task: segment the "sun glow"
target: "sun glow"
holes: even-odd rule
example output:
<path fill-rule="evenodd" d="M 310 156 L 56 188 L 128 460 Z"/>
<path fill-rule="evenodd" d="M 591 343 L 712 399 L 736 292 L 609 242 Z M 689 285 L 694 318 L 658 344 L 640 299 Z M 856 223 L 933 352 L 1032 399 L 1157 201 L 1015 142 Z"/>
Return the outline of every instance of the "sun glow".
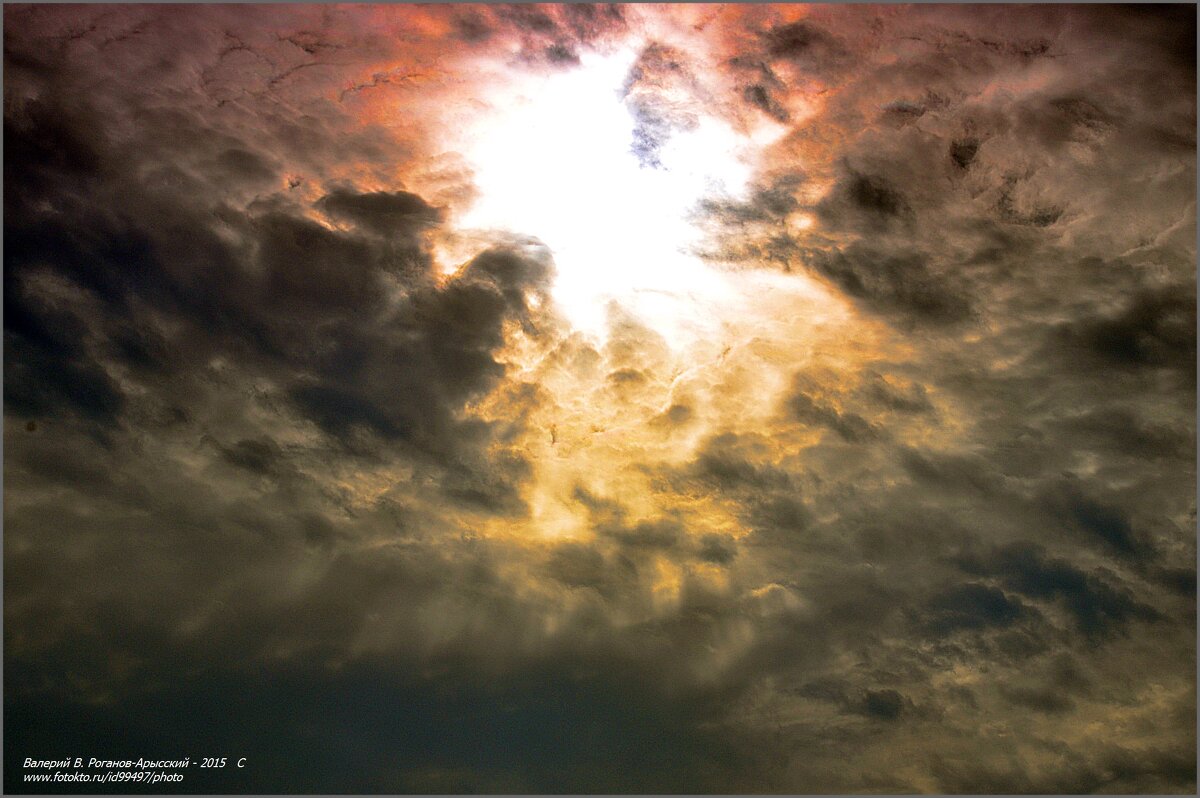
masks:
<path fill-rule="evenodd" d="M 636 118 L 623 99 L 623 87 L 638 52 L 630 48 L 610 55 L 585 54 L 578 68 L 507 85 L 486 100 L 488 108 L 463 130 L 462 153 L 472 169 L 479 194 L 471 209 L 458 221 L 459 228 L 504 231 L 536 236 L 551 249 L 558 269 L 552 297 L 575 328 L 596 335 L 603 331 L 609 305 L 614 300 L 677 344 L 702 334 L 713 321 L 712 307 L 733 291 L 728 277 L 689 253 L 701 233 L 687 218 L 703 197 L 742 196 L 753 174 L 753 158 L 765 143 L 761 130 L 742 136 L 723 120 L 700 111 L 696 98 L 670 98 L 688 103 L 689 124 L 671 132 L 657 153 L 659 164 L 643 165 L 633 150 Z"/>

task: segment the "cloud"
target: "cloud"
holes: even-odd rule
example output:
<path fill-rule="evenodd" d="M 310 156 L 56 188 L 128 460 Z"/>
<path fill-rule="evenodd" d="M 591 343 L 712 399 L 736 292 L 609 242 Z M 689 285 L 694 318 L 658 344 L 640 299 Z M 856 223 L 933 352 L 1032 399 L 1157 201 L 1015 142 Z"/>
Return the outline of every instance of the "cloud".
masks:
<path fill-rule="evenodd" d="M 5 722 L 8 789 L 18 786 L 24 759 L 126 744 L 145 754 L 204 741 L 251 759 L 243 774 L 195 776 L 198 791 L 391 792 L 1189 792 L 1195 789 L 1195 27 L 1187 8 L 520 6 L 407 7 L 5 7 Z M 752 140 L 747 191 L 696 196 L 691 219 L 705 234 L 677 330 L 648 312 L 654 297 L 611 296 L 600 333 L 574 331 L 557 306 L 556 281 L 575 270 L 526 230 L 472 231 L 460 227 L 479 185 L 451 141 L 507 87 L 523 91 L 623 46 L 638 53 L 622 91 L 637 161 L 655 171 L 674 136 L 712 118 Z M 709 305 L 697 286 L 714 273 L 724 282 Z"/>

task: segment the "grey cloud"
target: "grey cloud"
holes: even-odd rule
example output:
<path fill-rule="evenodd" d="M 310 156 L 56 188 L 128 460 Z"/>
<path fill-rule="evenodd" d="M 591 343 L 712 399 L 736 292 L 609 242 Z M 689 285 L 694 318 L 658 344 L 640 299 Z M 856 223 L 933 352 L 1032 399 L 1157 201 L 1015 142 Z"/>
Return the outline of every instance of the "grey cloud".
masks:
<path fill-rule="evenodd" d="M 277 443 L 267 435 L 257 439 L 242 439 L 227 447 L 217 444 L 223 457 L 233 465 L 259 475 L 270 476 L 276 474 L 283 454 Z"/>
<path fill-rule="evenodd" d="M 529 62 L 549 64 L 553 68 L 569 68 L 580 64 L 578 52 L 626 29 L 627 24 L 623 7 L 615 4 L 499 4 L 464 12 L 457 17 L 456 24 L 460 38 L 472 43 L 486 41 L 496 33 L 514 31 L 521 37 L 522 57 Z M 485 22 L 484 13 L 491 19 Z"/>
<path fill-rule="evenodd" d="M 1031 599 L 1060 600 L 1073 616 L 1081 631 L 1090 636 L 1100 636 L 1113 633 L 1132 621 L 1155 621 L 1161 618 L 1160 613 L 1133 598 L 1128 592 L 1110 584 L 1099 574 L 1086 572 L 1061 559 L 1048 557 L 1034 544 L 1014 544 L 984 555 L 966 555 L 959 564 L 968 573 L 999 577 L 1006 587 Z"/>
<path fill-rule="evenodd" d="M 907 216 L 910 212 L 909 204 L 901 192 L 884 178 L 849 170 L 849 174 L 838 184 L 833 200 L 818 206 L 818 212 L 824 220 L 838 222 L 847 211 L 858 213 L 866 224 L 880 228 L 895 218 Z M 833 206 L 833 202 L 839 203 L 840 207 Z"/>
<path fill-rule="evenodd" d="M 454 494 L 477 501 L 510 493 L 526 468 L 514 457 L 485 465 L 477 450 L 490 438 L 487 425 L 457 419 L 445 410 L 489 387 L 503 372 L 490 354 L 501 342 L 500 326 L 511 317 L 533 325 L 524 293 L 544 290 L 549 266 L 538 258 L 503 249 L 481 255 L 444 291 L 434 287 L 420 233 L 438 221 L 438 212 L 414 194 L 335 190 L 316 203 L 319 209 L 356 227 L 350 231 L 329 230 L 308 220 L 286 202 L 259 213 L 235 211 L 202 194 L 170 199 L 165 186 L 135 184 L 128 145 L 106 136 L 94 110 L 50 108 L 33 101 L 7 117 L 9 175 L 27 187 L 6 212 L 6 284 L 7 407 L 24 417 L 45 418 L 70 413 L 114 429 L 129 410 L 126 393 L 113 379 L 113 369 L 127 369 L 147 386 L 204 379 L 202 362 L 222 357 L 283 386 L 283 397 L 326 432 L 361 452 L 372 446 L 359 432 L 409 444 L 413 453 L 440 462 L 463 483 Z M 217 161 L 237 175 L 271 176 L 266 158 L 241 145 L 217 152 Z M 141 221 L 105 211 L 110 190 L 122 194 L 121 208 L 143 210 Z M 54 297 L 55 281 L 90 298 L 72 306 Z M 387 281 L 399 281 L 407 295 L 399 306 L 388 307 L 384 298 Z M 72 219 L 44 213 L 39 202 L 74 208 Z M 175 331 L 166 337 L 154 315 L 174 316 Z M 472 476 L 481 467 L 496 473 L 484 481 Z M 48 140 L 55 155 L 38 151 Z"/>
<path fill-rule="evenodd" d="M 850 53 L 839 39 L 816 24 L 806 21 L 799 21 L 773 27 L 761 33 L 765 54 L 768 58 L 788 61 L 816 74 L 833 77 L 851 57 Z"/>
<path fill-rule="evenodd" d="M 631 150 L 644 168 L 662 168 L 660 153 L 675 133 L 694 128 L 699 121 L 695 105 L 702 100 L 690 62 L 685 53 L 657 42 L 651 42 L 642 51 L 632 66 L 624 84 L 624 101 L 635 121 Z M 677 95 L 682 95 L 688 99 L 679 99 Z"/>
<path fill-rule="evenodd" d="M 934 272 L 929 264 L 927 255 L 917 252 L 899 254 L 880 250 L 872 246 L 856 244 L 838 252 L 810 252 L 806 258 L 808 267 L 832 281 L 848 294 L 884 312 L 899 313 L 901 322 L 928 325 L 948 324 L 969 319 L 973 312 L 973 304 L 969 294 L 955 286 L 952 280 Z"/>
<path fill-rule="evenodd" d="M 1130 297 L 1123 307 L 1114 314 L 1081 319 L 1061 330 L 1061 340 L 1089 355 L 1117 368 L 1167 368 L 1195 376 L 1195 296 L 1191 286 L 1173 286 L 1166 289 L 1141 291 Z"/>
<path fill-rule="evenodd" d="M 788 408 L 794 418 L 800 422 L 825 427 L 831 430 L 848 443 L 860 443 L 876 437 L 877 433 L 870 423 L 861 416 L 851 412 L 844 412 L 815 398 L 799 389 L 788 399 Z"/>
<path fill-rule="evenodd" d="M 1030 612 L 1020 601 L 1008 597 L 1003 591 L 985 584 L 969 582 L 951 588 L 931 599 L 926 608 L 927 616 L 924 622 L 927 629 L 933 634 L 942 635 L 961 629 L 970 629 L 1009 626 Z"/>
<path fill-rule="evenodd" d="M 415 232 L 435 224 L 439 221 L 439 212 L 418 196 L 407 192 L 377 192 L 358 194 L 344 189 L 327 195 L 319 201 L 318 206 L 334 216 L 351 220 L 378 234 L 411 236 Z"/>
<path fill-rule="evenodd" d="M 711 199 L 700 206 L 721 252 L 816 279 L 848 297 L 887 346 L 845 374 L 798 362 L 775 416 L 758 428 L 709 426 L 713 396 L 680 392 L 645 414 L 678 465 L 641 464 L 655 512 L 582 483 L 570 509 L 587 522 L 576 540 L 515 541 L 487 534 L 489 523 L 532 517 L 524 493 L 540 464 L 526 427 L 554 397 L 504 363 L 505 336 L 518 330 L 546 347 L 546 374 L 580 374 L 629 401 L 670 373 L 671 347 L 617 307 L 603 346 L 567 334 L 545 308 L 554 268 L 546 250 L 516 237 L 479 250 L 453 278 L 440 275 L 426 239 L 455 209 L 397 187 L 393 169 L 424 145 L 347 123 L 344 107 L 409 84 L 381 70 L 396 42 L 352 33 L 354 9 L 113 11 L 6 8 L 5 217 L 5 733 L 9 792 L 25 754 L 190 745 L 199 738 L 255 758 L 238 783 L 197 775 L 200 791 L 395 792 L 1193 791 L 1195 786 L 1194 226 L 1194 14 L 1159 8 L 832 8 L 783 24 L 761 9 L 732 34 L 731 101 L 795 127 L 781 146 L 803 154 L 763 176 L 744 202 Z M 519 68 L 569 69 L 586 49 L 637 22 L 632 8 L 573 6 L 435 9 L 448 40 L 466 52 L 514 45 Z M 690 89 L 691 57 L 663 49 L 645 52 L 630 86 L 648 159 L 689 117 L 654 98 L 662 84 Z M 783 113 L 790 92 L 825 88 L 823 111 L 800 122 Z M 783 229 L 797 210 L 818 215 L 811 233 Z M 677 593 L 664 588 L 657 562 L 676 568 Z M 325 174 L 353 162 L 355 180 Z"/>

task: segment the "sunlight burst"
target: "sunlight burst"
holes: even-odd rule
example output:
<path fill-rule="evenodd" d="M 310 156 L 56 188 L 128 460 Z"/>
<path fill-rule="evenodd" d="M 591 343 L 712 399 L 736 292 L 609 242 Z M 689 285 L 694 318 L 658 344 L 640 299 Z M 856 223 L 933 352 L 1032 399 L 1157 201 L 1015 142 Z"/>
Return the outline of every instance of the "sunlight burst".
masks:
<path fill-rule="evenodd" d="M 603 331 L 608 304 L 614 300 L 678 344 L 703 331 L 711 318 L 711 307 L 731 290 L 726 276 L 691 254 L 701 233 L 687 218 L 702 197 L 742 197 L 753 175 L 753 159 L 764 143 L 764 135 L 741 136 L 723 120 L 703 113 L 692 113 L 686 129 L 672 130 L 657 152 L 658 164 L 642 164 L 633 148 L 637 118 L 623 98 L 623 87 L 638 52 L 631 48 L 607 55 L 587 54 L 575 70 L 530 79 L 499 91 L 473 129 L 465 131 L 464 153 L 473 170 L 480 197 L 459 223 L 469 228 L 527 232 L 540 238 L 552 250 L 558 270 L 552 296 L 575 328 L 597 335 Z"/>

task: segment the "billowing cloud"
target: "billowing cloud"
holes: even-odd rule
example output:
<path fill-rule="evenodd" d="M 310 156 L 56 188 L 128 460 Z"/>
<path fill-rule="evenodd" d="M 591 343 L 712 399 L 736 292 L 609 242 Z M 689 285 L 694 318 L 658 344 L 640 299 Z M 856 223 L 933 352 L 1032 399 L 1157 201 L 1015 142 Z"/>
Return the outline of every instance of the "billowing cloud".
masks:
<path fill-rule="evenodd" d="M 186 774 L 184 789 L 205 792 L 1191 792 L 1195 790 L 1195 27 L 1192 9 L 1103 6 L 7 6 L 5 10 L 5 789 L 26 791 L 24 758 L 246 756 L 246 769 Z"/>

